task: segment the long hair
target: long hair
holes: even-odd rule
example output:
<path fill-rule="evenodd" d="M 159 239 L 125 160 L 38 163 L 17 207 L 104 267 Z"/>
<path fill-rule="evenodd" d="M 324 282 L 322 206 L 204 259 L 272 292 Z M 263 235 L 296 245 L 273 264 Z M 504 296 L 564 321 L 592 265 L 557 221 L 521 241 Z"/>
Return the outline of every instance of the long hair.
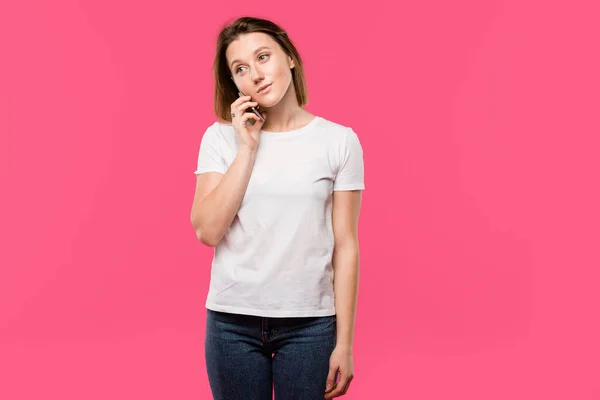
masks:
<path fill-rule="evenodd" d="M 251 17 L 240 17 L 230 24 L 221 29 L 217 39 L 215 58 L 213 64 L 213 73 L 215 81 L 213 106 L 216 115 L 221 121 L 231 122 L 230 109 L 231 104 L 238 98 L 237 90 L 234 83 L 231 79 L 231 73 L 227 65 L 226 52 L 229 45 L 241 35 L 254 32 L 261 32 L 269 35 L 279 44 L 286 54 L 294 60 L 294 67 L 292 71 L 292 77 L 298 104 L 301 108 L 308 103 L 308 93 L 302 60 L 298 51 L 285 31 L 276 24 L 268 20 Z"/>

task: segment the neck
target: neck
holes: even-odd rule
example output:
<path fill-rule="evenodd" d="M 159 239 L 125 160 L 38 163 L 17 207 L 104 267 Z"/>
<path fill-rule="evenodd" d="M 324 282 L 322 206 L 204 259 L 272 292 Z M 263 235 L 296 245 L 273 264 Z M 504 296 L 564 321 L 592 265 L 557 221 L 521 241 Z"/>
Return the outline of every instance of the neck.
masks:
<path fill-rule="evenodd" d="M 264 110 L 267 114 L 266 120 L 262 127 L 264 131 L 282 132 L 289 131 L 296 129 L 298 125 L 302 125 L 307 113 L 302 107 L 298 106 L 295 90 L 293 84 L 290 84 L 290 86 L 283 98 L 275 106 L 267 108 L 261 108 L 258 110 Z"/>

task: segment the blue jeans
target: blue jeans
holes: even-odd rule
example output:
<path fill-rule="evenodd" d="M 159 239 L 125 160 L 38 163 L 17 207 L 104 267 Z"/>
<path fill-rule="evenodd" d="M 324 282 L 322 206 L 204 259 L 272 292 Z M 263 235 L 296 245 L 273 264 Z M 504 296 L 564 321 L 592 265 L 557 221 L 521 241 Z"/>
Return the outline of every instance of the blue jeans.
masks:
<path fill-rule="evenodd" d="M 329 359 L 336 343 L 336 316 L 314 317 L 270 318 L 218 312 L 207 309 L 207 317 L 205 347 L 205 357 L 210 386 L 215 400 L 271 400 L 274 391 L 276 400 L 324 400 L 326 381 L 329 368 Z"/>

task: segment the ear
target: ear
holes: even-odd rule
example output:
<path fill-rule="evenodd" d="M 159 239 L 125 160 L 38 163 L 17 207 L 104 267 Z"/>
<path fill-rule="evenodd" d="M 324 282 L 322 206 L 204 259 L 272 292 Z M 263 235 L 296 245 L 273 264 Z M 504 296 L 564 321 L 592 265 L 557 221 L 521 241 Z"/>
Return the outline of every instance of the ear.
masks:
<path fill-rule="evenodd" d="M 295 67 L 294 60 L 290 57 L 288 55 L 289 61 L 289 68 L 292 69 Z"/>

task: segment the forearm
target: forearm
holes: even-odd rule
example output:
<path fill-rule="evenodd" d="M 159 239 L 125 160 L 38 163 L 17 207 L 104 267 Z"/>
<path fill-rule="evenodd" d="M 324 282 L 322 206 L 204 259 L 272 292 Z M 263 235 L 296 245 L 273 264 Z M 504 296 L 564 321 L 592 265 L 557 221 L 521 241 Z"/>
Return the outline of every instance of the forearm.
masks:
<path fill-rule="evenodd" d="M 199 201 L 193 221 L 194 226 L 198 232 L 203 243 L 214 246 L 218 243 L 227 231 L 236 215 L 240 207 L 246 191 L 255 161 L 256 155 L 256 151 L 246 150 L 240 150 L 220 182 L 209 194 Z"/>
<path fill-rule="evenodd" d="M 334 250 L 333 262 L 334 274 L 334 282 L 335 304 L 337 320 L 337 346 L 352 348 L 354 336 L 354 328 L 358 290 L 359 276 L 359 247 L 357 242 L 347 246 Z"/>

